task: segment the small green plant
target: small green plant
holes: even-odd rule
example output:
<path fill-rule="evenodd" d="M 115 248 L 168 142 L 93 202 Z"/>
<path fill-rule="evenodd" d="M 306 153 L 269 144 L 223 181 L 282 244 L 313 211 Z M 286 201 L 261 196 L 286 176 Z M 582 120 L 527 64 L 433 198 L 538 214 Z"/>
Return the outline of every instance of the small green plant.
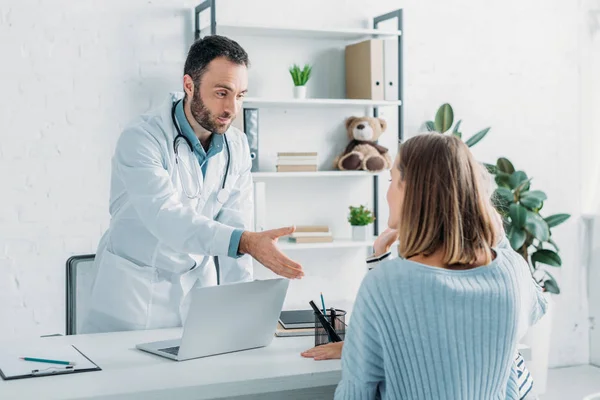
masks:
<path fill-rule="evenodd" d="M 364 205 L 360 205 L 359 207 L 349 206 L 350 212 L 348 218 L 349 223 L 353 226 L 364 226 L 374 222 L 375 218 L 372 213 L 371 210 L 367 209 Z"/>
<path fill-rule="evenodd" d="M 295 64 L 288 69 L 292 77 L 295 86 L 304 86 L 308 81 L 311 75 L 312 68 L 308 63 L 302 68 L 296 64 Z"/>

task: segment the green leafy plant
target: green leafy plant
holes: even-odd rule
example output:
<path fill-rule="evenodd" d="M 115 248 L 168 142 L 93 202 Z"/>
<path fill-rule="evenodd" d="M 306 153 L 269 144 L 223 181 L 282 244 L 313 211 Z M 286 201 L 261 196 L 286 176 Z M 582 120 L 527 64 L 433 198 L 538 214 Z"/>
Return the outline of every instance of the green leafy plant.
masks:
<path fill-rule="evenodd" d="M 425 125 L 428 131 L 433 132 L 438 132 L 443 134 L 449 131 L 452 127 L 454 120 L 454 113 L 452 107 L 447 102 L 440 107 L 436 113 L 434 121 L 426 121 Z M 465 141 L 465 144 L 470 147 L 474 146 L 486 136 L 490 129 L 490 127 L 488 127 L 478 132 Z M 460 131 L 460 127 L 462 120 L 459 120 L 452 130 L 452 134 L 462 139 L 462 132 Z"/>
<path fill-rule="evenodd" d="M 375 218 L 372 212 L 363 205 L 358 206 L 360 207 L 349 206 L 350 212 L 348 218 L 349 223 L 353 226 L 364 226 L 374 222 Z"/>
<path fill-rule="evenodd" d="M 511 247 L 527 261 L 532 275 L 545 291 L 556 294 L 561 293 L 557 282 L 550 272 L 541 266 L 561 267 L 562 263 L 559 253 L 559 248 L 552 238 L 552 229 L 570 218 L 569 214 L 556 214 L 545 217 L 540 213 L 547 199 L 547 195 L 542 190 L 531 190 L 531 179 L 523 170 L 516 170 L 511 161 L 504 157 L 499 157 L 495 164 L 484 164 L 489 172 L 493 175 L 497 186 L 492 199 L 495 207 L 501 216 Z M 437 110 L 434 121 L 425 122 L 428 131 L 444 134 L 451 129 L 454 118 L 453 108 L 446 102 Z M 484 138 L 491 129 L 488 127 L 478 132 L 465 141 L 466 146 L 472 147 Z M 459 120 L 450 133 L 462 139 L 460 128 L 461 120 Z"/>
<path fill-rule="evenodd" d="M 288 69 L 290 73 L 295 86 L 304 86 L 308 81 L 311 76 L 312 71 L 312 67 L 308 64 L 307 64 L 302 68 L 296 64 L 295 64 Z"/>
<path fill-rule="evenodd" d="M 556 214 L 544 217 L 540 213 L 548 196 L 542 190 L 531 190 L 531 180 L 524 171 L 516 170 L 511 162 L 505 158 L 499 158 L 494 168 L 487 167 L 495 176 L 497 186 L 493 197 L 494 205 L 503 218 L 505 228 L 512 248 L 528 261 L 532 274 L 548 293 L 560 294 L 560 289 L 554 277 L 545 269 L 541 268 L 541 265 L 559 267 L 563 264 L 559 254 L 559 248 L 552 237 L 552 229 L 570 218 L 569 214 Z"/>

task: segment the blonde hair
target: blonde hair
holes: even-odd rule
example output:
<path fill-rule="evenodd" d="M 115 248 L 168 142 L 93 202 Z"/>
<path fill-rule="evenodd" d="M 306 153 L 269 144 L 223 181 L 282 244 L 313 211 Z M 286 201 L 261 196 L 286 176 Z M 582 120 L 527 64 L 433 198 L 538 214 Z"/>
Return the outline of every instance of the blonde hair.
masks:
<path fill-rule="evenodd" d="M 451 268 L 469 267 L 483 255 L 485 265 L 492 261 L 492 248 L 499 238 L 499 231 L 493 219 L 494 210 L 490 200 L 489 188 L 485 179 L 489 175 L 483 166 L 476 161 L 468 147 L 458 138 L 452 135 L 444 135 L 437 133 L 425 133 L 411 138 L 400 146 L 398 156 L 398 166 L 401 180 L 405 186 L 404 200 L 400 208 L 399 245 L 398 251 L 402 257 L 409 258 L 418 255 L 428 256 L 441 249 L 443 253 L 443 263 Z"/>

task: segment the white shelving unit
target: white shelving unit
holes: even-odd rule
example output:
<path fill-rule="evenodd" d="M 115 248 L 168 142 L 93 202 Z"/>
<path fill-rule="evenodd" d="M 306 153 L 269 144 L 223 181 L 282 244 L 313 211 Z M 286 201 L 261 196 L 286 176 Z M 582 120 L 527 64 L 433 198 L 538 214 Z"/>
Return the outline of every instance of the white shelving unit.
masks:
<path fill-rule="evenodd" d="M 277 99 L 273 98 L 264 98 L 248 97 L 244 99 L 244 107 L 257 108 L 267 108 L 298 107 L 314 107 L 318 106 L 337 107 L 374 107 L 397 106 L 402 104 L 400 100 L 396 101 L 388 101 L 382 100 L 380 101 L 364 99 L 336 99 L 314 98 L 299 99 L 289 98 L 281 98 Z"/>
<path fill-rule="evenodd" d="M 327 39 L 348 41 L 375 38 L 391 38 L 401 36 L 401 31 L 391 31 L 375 29 L 342 29 L 320 28 L 287 27 L 281 26 L 251 25 L 223 24 L 219 24 L 217 27 L 218 34 L 227 36 L 232 35 L 261 36 L 284 37 L 288 37 L 312 39 Z M 201 35 L 211 34 L 211 28 L 207 27 L 201 30 Z"/>
<path fill-rule="evenodd" d="M 400 9 L 375 17 L 373 21 L 373 29 L 347 28 L 338 29 L 328 28 L 310 28 L 285 26 L 217 23 L 215 4 L 215 0 L 204 0 L 195 9 L 195 39 L 203 36 L 216 34 L 228 36 L 257 36 L 281 38 L 286 37 L 291 37 L 299 39 L 336 40 L 344 41 L 348 43 L 370 39 L 381 39 L 398 38 L 398 100 L 345 99 L 341 98 L 274 98 L 248 97 L 244 99 L 244 108 L 266 108 L 355 107 L 372 108 L 375 118 L 378 114 L 378 107 L 386 107 L 393 106 L 398 107 L 399 118 L 398 137 L 400 141 L 403 137 L 402 120 L 402 24 L 402 10 Z M 265 202 L 265 180 L 303 178 L 353 178 L 357 179 L 368 178 L 373 179 L 375 214 L 377 215 L 378 200 L 377 193 L 379 173 L 371 173 L 364 171 L 339 171 L 300 172 L 253 172 L 253 178 L 255 182 L 255 189 L 260 185 L 259 195 L 261 202 Z M 285 239 L 279 240 L 278 244 L 281 249 L 305 249 L 367 247 L 372 246 L 375 236 L 373 240 L 363 241 L 356 241 L 346 238 L 340 238 L 328 243 L 304 243 L 300 244 L 289 242 Z M 397 30 L 377 29 L 379 23 L 395 18 L 398 20 Z M 204 28 L 200 27 L 200 14 L 205 10 L 210 12 L 210 25 Z M 377 233 L 377 221 L 374 232 Z M 262 210 L 262 215 L 267 212 Z M 390 173 L 386 171 L 381 173 Z"/>
<path fill-rule="evenodd" d="M 367 177 L 371 178 L 374 176 L 380 175 L 382 173 L 372 173 L 364 171 L 341 171 L 334 170 L 330 171 L 304 172 L 253 172 L 252 175 L 255 180 L 286 178 L 323 178 L 332 177 L 336 178 L 355 177 Z"/>

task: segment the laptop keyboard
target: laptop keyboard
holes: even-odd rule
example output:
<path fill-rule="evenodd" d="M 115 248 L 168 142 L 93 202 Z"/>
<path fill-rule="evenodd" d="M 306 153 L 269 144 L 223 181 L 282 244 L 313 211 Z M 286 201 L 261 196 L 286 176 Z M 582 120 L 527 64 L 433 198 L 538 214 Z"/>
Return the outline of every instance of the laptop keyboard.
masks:
<path fill-rule="evenodd" d="M 176 347 L 172 347 L 160 349 L 158 350 L 169 354 L 176 355 L 174 356 L 178 355 L 178 353 L 180 346 L 174 346 Z"/>

